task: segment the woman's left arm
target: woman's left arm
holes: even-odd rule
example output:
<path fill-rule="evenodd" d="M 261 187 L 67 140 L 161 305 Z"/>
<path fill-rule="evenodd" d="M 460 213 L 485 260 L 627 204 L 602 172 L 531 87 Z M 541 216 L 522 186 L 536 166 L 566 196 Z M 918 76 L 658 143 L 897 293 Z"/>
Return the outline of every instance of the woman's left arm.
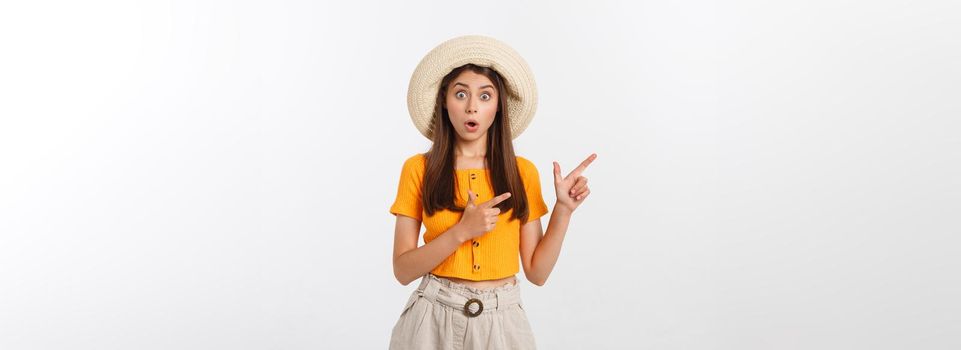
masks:
<path fill-rule="evenodd" d="M 546 232 L 542 235 L 543 231 L 540 220 L 532 220 L 521 227 L 520 250 L 522 263 L 527 279 L 532 283 L 539 286 L 543 286 L 554 267 L 559 256 L 561 248 L 572 214 L 590 193 L 587 183 L 587 178 L 580 175 L 597 156 L 592 154 L 567 176 L 562 177 L 559 164 L 554 162 L 553 172 L 556 196 L 557 200 L 552 211 Z"/>

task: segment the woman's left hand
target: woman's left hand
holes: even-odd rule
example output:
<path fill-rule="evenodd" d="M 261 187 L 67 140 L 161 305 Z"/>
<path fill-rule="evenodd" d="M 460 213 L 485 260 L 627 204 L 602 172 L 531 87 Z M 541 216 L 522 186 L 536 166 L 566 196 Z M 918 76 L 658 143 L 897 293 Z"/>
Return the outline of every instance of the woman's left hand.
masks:
<path fill-rule="evenodd" d="M 571 173 L 564 177 L 561 176 L 561 171 L 559 163 L 555 161 L 553 170 L 555 187 L 557 201 L 557 205 L 563 205 L 572 212 L 586 199 L 590 192 L 587 183 L 587 178 L 580 175 L 597 156 L 595 152 L 586 159 L 575 169 Z"/>

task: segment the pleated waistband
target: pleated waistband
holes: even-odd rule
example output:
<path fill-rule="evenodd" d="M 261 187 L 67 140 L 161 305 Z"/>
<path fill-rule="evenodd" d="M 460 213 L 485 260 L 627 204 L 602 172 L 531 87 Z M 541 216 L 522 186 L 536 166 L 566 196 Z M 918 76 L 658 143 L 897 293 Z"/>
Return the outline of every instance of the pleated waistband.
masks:
<path fill-rule="evenodd" d="M 478 306 L 468 306 L 468 300 L 477 299 L 484 311 L 504 309 L 515 304 L 522 304 L 519 286 L 516 282 L 490 289 L 480 289 L 461 284 L 432 274 L 428 274 L 421 278 L 421 282 L 416 291 L 417 294 L 433 302 L 437 302 L 462 311 L 476 312 Z"/>

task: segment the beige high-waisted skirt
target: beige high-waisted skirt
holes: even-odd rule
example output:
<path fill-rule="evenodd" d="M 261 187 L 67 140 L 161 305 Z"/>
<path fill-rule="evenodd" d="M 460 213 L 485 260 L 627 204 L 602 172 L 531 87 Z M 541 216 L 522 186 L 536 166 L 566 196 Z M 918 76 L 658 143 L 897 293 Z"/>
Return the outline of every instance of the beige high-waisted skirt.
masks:
<path fill-rule="evenodd" d="M 412 293 L 392 331 L 389 349 L 435 349 L 458 350 L 495 349 L 536 349 L 532 330 L 521 302 L 519 285 L 515 283 L 489 289 L 478 289 L 430 274 L 423 276 L 419 287 Z"/>

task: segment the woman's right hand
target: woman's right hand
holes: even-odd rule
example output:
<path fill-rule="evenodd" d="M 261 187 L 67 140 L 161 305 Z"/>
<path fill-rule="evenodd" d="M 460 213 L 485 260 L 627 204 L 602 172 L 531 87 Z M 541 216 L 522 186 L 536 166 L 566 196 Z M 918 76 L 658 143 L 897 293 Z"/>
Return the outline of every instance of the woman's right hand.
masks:
<path fill-rule="evenodd" d="M 468 189 L 468 201 L 461 219 L 458 224 L 466 234 L 466 241 L 483 235 L 493 230 L 498 220 L 498 216 L 500 213 L 500 209 L 494 206 L 507 199 L 511 196 L 511 192 L 506 192 L 483 203 L 475 204 L 474 201 L 478 196 Z"/>

